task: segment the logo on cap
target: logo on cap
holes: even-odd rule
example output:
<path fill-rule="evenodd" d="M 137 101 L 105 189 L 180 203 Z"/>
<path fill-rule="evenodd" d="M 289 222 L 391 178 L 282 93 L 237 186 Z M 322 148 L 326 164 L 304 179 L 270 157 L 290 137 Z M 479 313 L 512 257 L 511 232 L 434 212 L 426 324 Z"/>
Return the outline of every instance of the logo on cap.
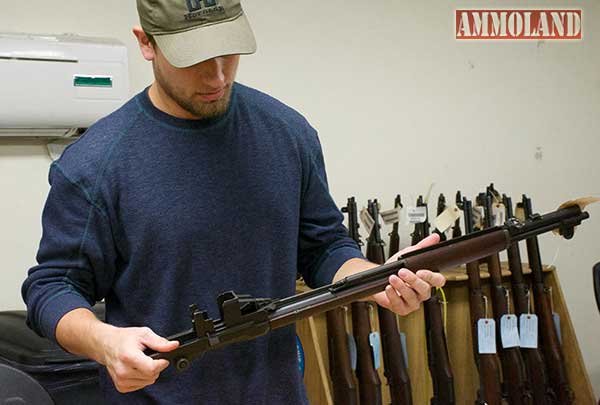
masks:
<path fill-rule="evenodd" d="M 204 7 L 206 8 L 215 6 L 218 4 L 216 0 L 186 0 L 187 6 L 190 13 L 201 9 Z"/>
<path fill-rule="evenodd" d="M 225 11 L 223 7 L 219 5 L 218 0 L 186 0 L 186 2 L 189 13 L 185 15 L 185 19 L 188 20 L 199 18 L 202 20 L 207 18 L 201 18 L 214 13 L 222 13 Z"/>

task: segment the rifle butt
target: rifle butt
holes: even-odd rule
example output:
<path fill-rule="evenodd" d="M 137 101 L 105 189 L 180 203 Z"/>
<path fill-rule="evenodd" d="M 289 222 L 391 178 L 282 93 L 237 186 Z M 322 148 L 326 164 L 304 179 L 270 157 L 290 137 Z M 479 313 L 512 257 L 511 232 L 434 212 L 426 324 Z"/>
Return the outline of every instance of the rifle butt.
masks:
<path fill-rule="evenodd" d="M 355 302 L 351 304 L 353 331 L 356 341 L 357 346 L 358 358 L 356 373 L 359 384 L 359 396 L 361 405 L 381 405 L 382 401 L 381 392 L 381 383 L 377 371 L 374 367 L 372 352 L 369 341 L 369 334 L 371 333 L 369 313 L 369 304 L 364 302 Z"/>
<path fill-rule="evenodd" d="M 412 405 L 412 398 L 411 385 L 404 358 L 401 339 L 397 329 L 396 315 L 390 311 L 382 307 L 378 307 L 379 322 L 380 326 L 382 342 L 382 348 L 384 359 L 384 372 L 390 392 L 392 405 Z"/>
<path fill-rule="evenodd" d="M 345 325 L 345 314 L 343 308 L 337 308 L 326 313 L 329 347 L 330 376 L 331 376 L 334 404 L 338 405 L 358 405 L 357 386 L 353 374 L 350 362 L 350 357 Z"/>

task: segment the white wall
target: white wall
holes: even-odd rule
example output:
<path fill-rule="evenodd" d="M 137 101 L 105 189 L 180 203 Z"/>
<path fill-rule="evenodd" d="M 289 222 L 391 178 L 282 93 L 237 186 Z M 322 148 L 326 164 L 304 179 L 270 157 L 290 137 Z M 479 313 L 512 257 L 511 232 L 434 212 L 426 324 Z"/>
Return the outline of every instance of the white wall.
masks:
<path fill-rule="evenodd" d="M 246 0 L 245 5 L 259 41 L 259 54 L 243 58 L 238 79 L 276 96 L 303 112 L 320 132 L 325 154 L 332 193 L 340 205 L 352 194 L 362 203 L 376 196 L 389 208 L 396 193 L 401 193 L 406 201 L 413 200 L 434 181 L 434 196 L 443 191 L 450 198 L 458 187 L 471 197 L 491 181 L 516 199 L 525 191 L 533 198 L 534 210 L 549 211 L 568 198 L 591 194 L 599 195 L 600 174 L 596 165 L 600 142 L 597 132 L 600 122 L 600 2 L 592 0 L 543 2 L 546 8 L 582 7 L 584 40 L 576 42 L 531 41 L 513 42 L 458 42 L 453 39 L 454 8 L 537 7 L 540 2 L 466 1 L 460 3 L 439 0 L 427 2 L 335 0 L 316 3 L 269 0 Z M 47 170 L 49 162 L 41 142 L 0 141 L 0 242 L 2 257 L 0 276 L 0 309 L 22 308 L 19 289 L 27 268 L 33 265 L 40 234 L 39 218 L 47 190 Z M 118 38 L 129 46 L 132 95 L 151 81 L 150 66 L 141 59 L 129 30 L 137 21 L 134 1 L 102 0 L 64 0 L 59 2 L 3 0 L 0 6 L 0 30 L 55 33 L 69 32 Z M 600 392 L 600 352 L 597 341 L 600 319 L 593 298 L 591 267 L 600 257 L 596 241 L 600 240 L 599 207 L 590 207 L 591 218 L 571 242 L 545 236 L 541 241 L 545 262 L 551 262 L 560 245 L 555 262 L 592 382 Z"/>

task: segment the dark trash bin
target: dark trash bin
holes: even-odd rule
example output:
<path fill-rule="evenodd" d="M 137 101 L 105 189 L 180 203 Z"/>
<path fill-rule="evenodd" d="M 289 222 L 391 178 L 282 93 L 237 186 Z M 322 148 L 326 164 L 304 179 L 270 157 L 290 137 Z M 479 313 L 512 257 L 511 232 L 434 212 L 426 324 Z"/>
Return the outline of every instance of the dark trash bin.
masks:
<path fill-rule="evenodd" d="M 26 311 L 0 311 L 0 404 L 71 405 L 77 404 L 94 405 L 103 404 L 102 397 L 99 387 L 98 370 L 100 366 L 96 362 L 78 357 L 66 352 L 52 341 L 40 337 L 26 326 Z M 93 308 L 99 319 L 104 319 L 104 305 L 100 304 Z"/>

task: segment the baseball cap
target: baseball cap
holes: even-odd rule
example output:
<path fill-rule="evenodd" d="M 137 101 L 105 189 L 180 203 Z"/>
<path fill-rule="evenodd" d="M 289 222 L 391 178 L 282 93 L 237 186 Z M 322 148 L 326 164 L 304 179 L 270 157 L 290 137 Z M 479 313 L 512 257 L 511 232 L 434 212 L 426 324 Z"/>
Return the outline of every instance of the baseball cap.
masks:
<path fill-rule="evenodd" d="M 256 44 L 253 32 L 245 15 L 239 0 L 137 0 L 137 6 L 141 24 L 145 32 L 152 35 L 164 55 L 171 65 L 181 68 L 190 66 L 215 57 L 234 54 L 250 54 L 256 52 Z"/>

